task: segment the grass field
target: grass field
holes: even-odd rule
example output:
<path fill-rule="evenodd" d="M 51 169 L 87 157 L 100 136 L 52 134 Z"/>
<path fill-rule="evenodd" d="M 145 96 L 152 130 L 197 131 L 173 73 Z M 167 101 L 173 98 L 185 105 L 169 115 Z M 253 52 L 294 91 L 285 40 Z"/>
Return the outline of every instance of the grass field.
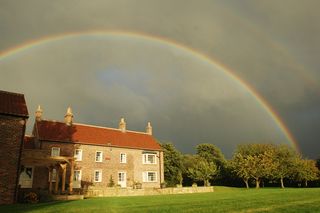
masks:
<path fill-rule="evenodd" d="M 172 195 L 147 196 L 129 197 L 95 198 L 83 200 L 45 203 L 37 204 L 20 204 L 5 206 L 0 206 L 0 212 L 64 212 L 62 213 L 71 212 L 141 212 L 230 212 L 316 212 L 320 212 L 320 188 L 300 189 L 289 188 L 285 189 L 276 188 L 252 189 L 248 190 L 244 189 L 224 187 L 215 187 L 215 192 L 211 193 Z"/>

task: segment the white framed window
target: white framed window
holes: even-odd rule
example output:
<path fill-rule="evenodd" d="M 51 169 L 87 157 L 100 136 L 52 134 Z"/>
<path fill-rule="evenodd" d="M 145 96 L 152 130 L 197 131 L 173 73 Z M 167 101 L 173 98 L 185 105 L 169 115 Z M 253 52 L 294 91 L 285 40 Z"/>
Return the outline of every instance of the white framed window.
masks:
<path fill-rule="evenodd" d="M 102 162 L 103 154 L 103 152 L 101 151 L 96 151 L 95 160 L 97 162 Z"/>
<path fill-rule="evenodd" d="M 126 172 L 118 172 L 118 184 L 122 187 L 126 187 L 127 186 L 126 183 Z"/>
<path fill-rule="evenodd" d="M 81 188 L 81 178 L 82 174 L 81 170 L 74 170 L 73 183 L 73 188 Z"/>
<path fill-rule="evenodd" d="M 32 188 L 33 178 L 33 171 L 34 171 L 33 167 L 25 166 L 27 167 L 24 167 L 22 172 L 20 173 L 19 184 L 21 188 Z"/>
<path fill-rule="evenodd" d="M 58 147 L 52 147 L 51 150 L 51 155 L 52 157 L 56 156 L 60 156 L 60 148 Z"/>
<path fill-rule="evenodd" d="M 119 172 L 118 175 L 118 181 L 120 182 L 124 182 L 125 180 L 125 172 Z"/>
<path fill-rule="evenodd" d="M 127 160 L 126 153 L 120 153 L 120 163 L 127 163 Z"/>
<path fill-rule="evenodd" d="M 102 180 L 102 170 L 95 170 L 94 173 L 94 182 L 101 182 Z"/>
<path fill-rule="evenodd" d="M 143 154 L 143 164 L 156 164 L 156 154 Z"/>
<path fill-rule="evenodd" d="M 82 161 L 82 149 L 76 149 L 74 153 L 74 157 L 77 158 L 74 160 L 78 161 Z"/>
<path fill-rule="evenodd" d="M 146 171 L 148 172 L 143 172 L 143 182 L 156 182 L 157 180 L 157 173 L 153 171 Z"/>
<path fill-rule="evenodd" d="M 74 178 L 73 176 L 75 182 L 76 181 L 81 181 L 81 173 L 82 175 L 81 170 L 74 170 Z"/>
<path fill-rule="evenodd" d="M 51 180 L 52 182 L 56 182 L 56 176 L 57 170 L 54 168 L 53 167 L 51 174 Z M 50 177 L 49 175 L 49 180 L 48 180 L 50 183 Z M 50 176 L 50 173 L 49 174 Z"/>

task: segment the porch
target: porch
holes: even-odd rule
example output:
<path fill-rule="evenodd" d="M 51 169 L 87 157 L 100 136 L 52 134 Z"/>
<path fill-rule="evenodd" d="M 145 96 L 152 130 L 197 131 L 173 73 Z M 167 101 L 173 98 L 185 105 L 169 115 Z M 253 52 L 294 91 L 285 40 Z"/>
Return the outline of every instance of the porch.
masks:
<path fill-rule="evenodd" d="M 46 183 L 49 194 L 73 194 L 74 172 L 74 157 L 64 156 L 51 156 L 47 150 L 33 149 L 24 149 L 22 155 L 21 162 L 22 168 L 21 166 L 20 177 L 22 176 L 20 183 L 21 188 L 33 188 L 33 182 L 42 181 L 40 182 Z M 35 167 L 46 168 L 47 173 L 39 175 L 35 180 L 34 177 Z M 23 176 L 24 172 L 29 176 L 30 182 L 28 185 L 28 178 Z M 67 169 L 69 174 L 68 181 L 67 180 Z M 28 172 L 26 168 L 29 168 L 29 174 Z M 44 180 L 42 179 L 47 178 L 48 173 L 48 179 Z"/>

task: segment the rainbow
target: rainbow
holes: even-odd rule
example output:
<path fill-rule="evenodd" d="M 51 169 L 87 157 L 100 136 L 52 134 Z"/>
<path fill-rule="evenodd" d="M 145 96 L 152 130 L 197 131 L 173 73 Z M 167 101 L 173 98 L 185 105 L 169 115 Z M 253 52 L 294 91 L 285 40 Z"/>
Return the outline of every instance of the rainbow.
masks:
<path fill-rule="evenodd" d="M 6 50 L 0 53 L 0 62 L 5 59 L 20 52 L 51 42 L 70 38 L 74 37 L 87 35 L 88 36 L 102 36 L 109 35 L 120 36 L 124 36 L 132 38 L 144 39 L 152 42 L 156 42 L 170 46 L 190 53 L 194 56 L 214 66 L 223 72 L 237 84 L 242 87 L 246 89 L 249 93 L 257 102 L 268 114 L 273 120 L 281 130 L 284 134 L 286 138 L 296 150 L 297 152 L 301 152 L 300 151 L 298 144 L 294 137 L 283 121 L 279 115 L 263 97 L 252 87 L 242 79 L 235 74 L 231 69 L 217 61 L 198 51 L 192 48 L 183 45 L 177 42 L 170 39 L 142 33 L 123 31 L 107 31 L 93 30 L 95 31 L 90 31 L 72 32 L 43 37 L 39 39 L 31 40 L 22 44 Z"/>

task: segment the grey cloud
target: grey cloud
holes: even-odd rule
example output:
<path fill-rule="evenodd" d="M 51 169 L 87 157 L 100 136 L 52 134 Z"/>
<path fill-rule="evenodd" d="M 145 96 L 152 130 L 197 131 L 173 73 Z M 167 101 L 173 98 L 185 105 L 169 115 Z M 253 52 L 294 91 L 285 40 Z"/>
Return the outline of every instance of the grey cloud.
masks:
<path fill-rule="evenodd" d="M 157 137 L 175 142 L 183 151 L 191 151 L 193 144 L 203 141 L 217 143 L 228 155 L 237 143 L 249 141 L 272 140 L 277 142 L 285 140 L 268 115 L 263 111 L 246 91 L 237 87 L 220 72 L 179 51 L 137 41 L 115 43 L 104 39 L 93 38 L 83 40 L 74 38 L 69 40 L 54 42 L 38 47 L 33 50 L 17 54 L 6 60 L 0 60 L 0 72 L 5 78 L 0 79 L 2 89 L 22 92 L 26 94 L 30 110 L 40 102 L 45 103 L 47 115 L 52 118 L 62 118 L 66 107 L 73 104 L 79 122 L 90 122 L 102 125 L 116 125 L 120 116 L 126 116 L 133 128 L 144 129 L 144 122 L 150 118 L 154 121 Z M 0 4 L 0 51 L 20 44 L 30 40 L 60 33 L 100 29 L 105 30 L 114 29 L 139 32 L 167 38 L 193 48 L 226 65 L 260 93 L 279 113 L 301 144 L 303 153 L 316 158 L 318 147 L 317 116 L 309 116 L 319 114 L 319 55 L 319 2 L 291 0 L 280 1 L 179 1 L 152 1 L 148 0 L 134 1 L 44 1 L 34 0 L 17 2 L 4 0 Z M 175 122 L 179 122 L 174 127 L 169 128 Z M 207 128 L 198 128 L 203 125 Z"/>
<path fill-rule="evenodd" d="M 278 128 L 268 115 L 249 94 L 246 90 L 240 87 L 220 70 L 202 60 L 182 51 L 173 54 L 170 48 L 155 45 L 151 42 L 141 42 L 137 39 L 124 40 L 118 41 L 114 38 L 102 39 L 98 42 L 89 37 L 81 37 L 73 40 L 65 40 L 36 48 L 18 56 L 15 60 L 4 61 L 0 66 L 2 71 L 6 72 L 7 79 L 2 84 L 4 89 L 16 91 L 17 87 L 10 82 L 15 82 L 27 97 L 31 113 L 38 103 L 43 105 L 46 118 L 62 120 L 66 106 L 73 105 L 76 121 L 85 123 L 116 127 L 120 117 L 125 116 L 131 129 L 144 130 L 144 126 L 149 119 L 153 122 L 155 135 L 160 139 L 173 141 L 185 152 L 192 152 L 192 148 L 198 143 L 206 141 L 215 143 L 230 154 L 235 146 L 236 141 L 240 143 L 263 138 L 267 141 L 283 142 L 285 138 Z M 190 146 L 183 146 L 184 142 Z"/>

